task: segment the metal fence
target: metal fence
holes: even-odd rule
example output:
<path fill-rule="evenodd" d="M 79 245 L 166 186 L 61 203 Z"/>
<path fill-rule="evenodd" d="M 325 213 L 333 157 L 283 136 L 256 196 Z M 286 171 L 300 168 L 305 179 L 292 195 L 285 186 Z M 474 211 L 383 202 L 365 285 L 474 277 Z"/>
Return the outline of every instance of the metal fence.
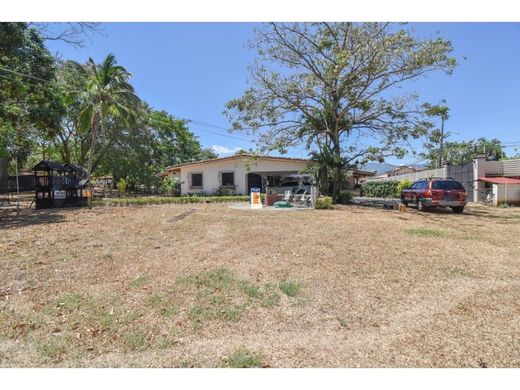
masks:
<path fill-rule="evenodd" d="M 520 176 L 520 159 L 516 159 L 514 160 L 506 160 L 502 161 L 503 173 L 504 176 Z"/>

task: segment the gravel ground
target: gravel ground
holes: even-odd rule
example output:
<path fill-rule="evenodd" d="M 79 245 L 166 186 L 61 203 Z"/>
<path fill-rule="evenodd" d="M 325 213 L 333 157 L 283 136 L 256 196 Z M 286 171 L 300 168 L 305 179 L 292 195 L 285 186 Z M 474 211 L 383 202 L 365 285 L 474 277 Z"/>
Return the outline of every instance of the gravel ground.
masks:
<path fill-rule="evenodd" d="M 332 210 L 314 210 L 292 213 L 238 211 L 223 204 L 199 204 L 39 211 L 24 211 L 18 220 L 10 210 L 0 210 L 0 365 L 6 367 L 49 366 L 80 367 L 219 367 L 239 361 L 267 367 L 520 367 L 520 210 L 471 206 L 460 216 L 442 210 L 428 213 L 390 211 L 360 206 L 339 206 Z M 255 355 L 253 359 L 240 359 L 241 350 Z"/>

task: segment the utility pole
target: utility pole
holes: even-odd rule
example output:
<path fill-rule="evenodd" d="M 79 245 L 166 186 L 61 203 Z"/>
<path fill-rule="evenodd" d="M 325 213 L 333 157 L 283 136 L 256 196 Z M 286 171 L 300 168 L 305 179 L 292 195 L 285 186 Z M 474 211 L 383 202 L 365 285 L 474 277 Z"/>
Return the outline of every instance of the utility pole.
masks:
<path fill-rule="evenodd" d="M 440 168 L 442 167 L 443 153 L 443 148 L 444 130 L 444 120 L 445 122 L 444 116 L 441 116 L 441 132 L 440 141 L 439 160 L 439 164 L 438 168 Z"/>

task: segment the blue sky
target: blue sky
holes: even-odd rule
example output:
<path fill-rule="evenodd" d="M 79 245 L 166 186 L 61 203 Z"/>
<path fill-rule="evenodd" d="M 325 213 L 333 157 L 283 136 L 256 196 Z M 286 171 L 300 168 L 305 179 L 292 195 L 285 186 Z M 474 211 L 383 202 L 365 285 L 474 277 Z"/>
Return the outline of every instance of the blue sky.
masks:
<path fill-rule="evenodd" d="M 247 139 L 237 134 L 230 135 L 224 129 L 230 127 L 222 113 L 226 101 L 241 96 L 247 85 L 247 66 L 254 58 L 255 53 L 246 47 L 246 41 L 252 37 L 255 24 L 246 23 L 104 23 L 106 37 L 96 36 L 83 48 L 77 49 L 59 42 L 49 42 L 48 46 L 54 52 L 59 52 L 64 58 L 84 62 L 89 56 L 100 62 L 108 53 L 113 53 L 119 62 L 133 74 L 132 82 L 139 96 L 156 109 L 164 109 L 174 115 L 205 123 L 191 123 L 190 128 L 205 147 L 214 147 L 221 156 L 238 148 L 247 148 L 255 146 Z M 415 23 L 411 25 L 422 38 L 441 36 L 452 41 L 459 64 L 451 77 L 441 73 L 433 73 L 422 79 L 407 86 L 407 90 L 418 92 L 422 100 L 436 103 L 445 98 L 452 114 L 445 128 L 454 132 L 452 140 L 465 140 L 480 137 L 495 137 L 512 146 L 505 149 L 509 155 L 517 153 L 513 148 L 520 148 L 520 129 L 516 114 L 520 108 L 520 53 L 518 41 L 520 34 L 520 23 Z M 408 157 L 402 160 L 390 158 L 386 162 L 397 164 L 418 162 L 416 158 Z M 289 156 L 307 157 L 303 147 L 290 150 Z"/>

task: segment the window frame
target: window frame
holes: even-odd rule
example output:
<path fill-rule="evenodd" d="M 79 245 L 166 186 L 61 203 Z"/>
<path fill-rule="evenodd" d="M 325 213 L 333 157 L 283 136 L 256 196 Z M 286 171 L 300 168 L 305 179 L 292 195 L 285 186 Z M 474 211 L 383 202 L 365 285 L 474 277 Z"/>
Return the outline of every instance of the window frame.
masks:
<path fill-rule="evenodd" d="M 234 189 L 236 185 L 235 176 L 235 171 L 224 171 L 220 172 L 220 185 L 223 187 L 228 188 L 232 188 Z M 224 184 L 224 175 L 226 174 L 231 174 L 233 178 L 233 184 L 231 185 L 227 184 Z"/>
<path fill-rule="evenodd" d="M 191 172 L 189 173 L 190 177 L 190 189 L 203 189 L 204 181 L 204 177 L 203 172 Z M 193 175 L 200 175 L 201 179 L 201 184 L 200 186 L 196 185 L 193 184 Z"/>

